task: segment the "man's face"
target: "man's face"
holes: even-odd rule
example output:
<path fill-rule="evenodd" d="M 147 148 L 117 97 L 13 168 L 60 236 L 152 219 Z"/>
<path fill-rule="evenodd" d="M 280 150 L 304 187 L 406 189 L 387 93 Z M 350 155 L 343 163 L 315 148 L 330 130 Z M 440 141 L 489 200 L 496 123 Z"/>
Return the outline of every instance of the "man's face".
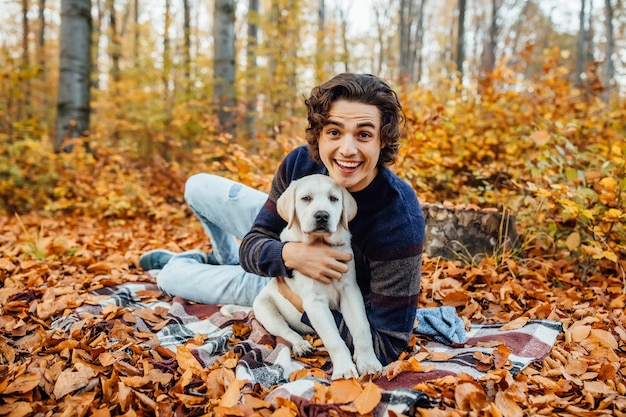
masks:
<path fill-rule="evenodd" d="M 359 191 L 368 186 L 376 176 L 378 172 L 377 166 L 383 145 L 380 137 L 381 117 L 378 108 L 373 105 L 343 100 L 338 100 L 331 105 L 328 119 L 320 134 L 318 142 L 320 158 L 328 170 L 330 176 L 340 185 L 352 192 Z"/>

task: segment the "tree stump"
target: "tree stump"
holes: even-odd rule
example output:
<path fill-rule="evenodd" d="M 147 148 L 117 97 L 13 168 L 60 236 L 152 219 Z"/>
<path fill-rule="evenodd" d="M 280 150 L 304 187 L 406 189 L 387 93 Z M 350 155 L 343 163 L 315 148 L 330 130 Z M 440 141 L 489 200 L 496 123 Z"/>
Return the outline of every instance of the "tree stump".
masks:
<path fill-rule="evenodd" d="M 432 257 L 441 257 L 449 260 L 478 261 L 486 257 L 519 247 L 519 245 L 515 222 L 515 216 L 492 209 L 481 209 L 476 206 L 466 205 L 438 204 L 422 203 L 422 209 L 424 213 L 426 225 L 425 244 L 425 253 Z"/>

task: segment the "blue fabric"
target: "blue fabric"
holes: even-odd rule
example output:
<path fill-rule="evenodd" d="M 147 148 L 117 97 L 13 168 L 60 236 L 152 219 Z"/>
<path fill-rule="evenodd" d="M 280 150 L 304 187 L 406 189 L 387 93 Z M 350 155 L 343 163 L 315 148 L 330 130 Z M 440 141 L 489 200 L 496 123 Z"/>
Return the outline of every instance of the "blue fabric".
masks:
<path fill-rule="evenodd" d="M 416 313 L 417 325 L 414 329 L 414 333 L 429 336 L 441 343 L 448 345 L 465 343 L 467 339 L 464 322 L 457 314 L 455 307 L 445 306 L 440 307 L 426 308 L 419 308 Z"/>

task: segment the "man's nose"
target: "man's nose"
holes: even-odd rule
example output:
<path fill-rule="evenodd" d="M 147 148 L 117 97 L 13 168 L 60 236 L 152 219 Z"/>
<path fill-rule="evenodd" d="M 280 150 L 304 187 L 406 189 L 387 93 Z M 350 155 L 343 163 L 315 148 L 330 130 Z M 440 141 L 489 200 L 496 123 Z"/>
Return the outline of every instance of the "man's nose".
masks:
<path fill-rule="evenodd" d="M 342 139 L 342 141 L 340 149 L 341 154 L 345 156 L 350 156 L 355 154 L 356 152 L 356 140 L 352 134 L 346 134 Z"/>

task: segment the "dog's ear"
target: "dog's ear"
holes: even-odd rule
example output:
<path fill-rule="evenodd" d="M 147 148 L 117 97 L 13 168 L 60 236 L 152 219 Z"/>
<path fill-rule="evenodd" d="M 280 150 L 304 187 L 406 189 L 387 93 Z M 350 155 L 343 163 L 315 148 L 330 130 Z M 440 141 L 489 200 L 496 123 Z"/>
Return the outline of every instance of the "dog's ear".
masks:
<path fill-rule="evenodd" d="M 287 228 L 291 228 L 296 217 L 295 213 L 296 211 L 295 197 L 297 185 L 297 181 L 293 180 L 277 201 L 277 211 L 281 218 L 288 222 Z"/>
<path fill-rule="evenodd" d="M 352 220 L 356 216 L 357 212 L 357 205 L 355 200 L 346 188 L 342 188 L 342 195 L 343 209 L 342 214 L 341 225 L 346 229 L 348 229 L 348 222 Z"/>

